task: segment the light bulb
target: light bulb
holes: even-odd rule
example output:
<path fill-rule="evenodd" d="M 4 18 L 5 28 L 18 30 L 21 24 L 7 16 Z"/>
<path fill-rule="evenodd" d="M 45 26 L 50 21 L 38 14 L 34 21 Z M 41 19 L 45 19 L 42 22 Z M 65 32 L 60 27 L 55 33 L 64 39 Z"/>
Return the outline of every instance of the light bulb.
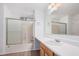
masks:
<path fill-rule="evenodd" d="M 50 3 L 48 7 L 48 9 L 50 9 L 54 7 L 55 5 L 55 3 Z"/>

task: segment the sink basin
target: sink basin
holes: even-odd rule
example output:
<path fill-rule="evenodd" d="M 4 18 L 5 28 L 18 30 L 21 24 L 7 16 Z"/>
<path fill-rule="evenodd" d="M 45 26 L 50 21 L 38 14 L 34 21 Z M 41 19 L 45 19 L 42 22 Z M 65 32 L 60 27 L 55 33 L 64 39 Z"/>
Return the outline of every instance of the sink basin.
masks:
<path fill-rule="evenodd" d="M 64 42 L 58 42 L 50 40 L 46 42 L 48 44 L 52 46 L 59 46 Z"/>

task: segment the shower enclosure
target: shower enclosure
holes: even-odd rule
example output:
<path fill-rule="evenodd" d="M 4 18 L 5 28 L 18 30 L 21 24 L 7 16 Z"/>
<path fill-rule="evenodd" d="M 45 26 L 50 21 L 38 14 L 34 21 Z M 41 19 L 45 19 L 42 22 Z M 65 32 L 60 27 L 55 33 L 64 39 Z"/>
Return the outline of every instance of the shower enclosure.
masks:
<path fill-rule="evenodd" d="M 27 18 L 26 20 L 23 20 L 24 19 L 6 18 L 6 45 L 10 47 L 8 47 L 8 50 L 11 50 L 13 49 L 16 50 L 17 49 L 18 52 L 20 48 L 20 50 L 23 50 L 23 49 L 26 50 L 27 48 L 30 47 L 29 49 L 31 50 L 31 49 L 33 49 L 34 45 L 33 43 L 34 43 L 34 37 L 33 36 L 34 36 L 34 20 L 32 19 Z M 16 49 L 15 49 L 16 48 Z"/>

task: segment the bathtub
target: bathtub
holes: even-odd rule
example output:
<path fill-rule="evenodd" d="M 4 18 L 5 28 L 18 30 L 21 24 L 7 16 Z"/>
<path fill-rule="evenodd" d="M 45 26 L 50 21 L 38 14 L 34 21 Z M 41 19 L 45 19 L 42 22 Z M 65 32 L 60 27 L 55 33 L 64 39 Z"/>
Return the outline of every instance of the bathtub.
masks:
<path fill-rule="evenodd" d="M 5 54 L 12 53 L 21 52 L 25 51 L 29 51 L 33 50 L 33 46 L 34 48 L 33 43 L 25 43 L 27 44 L 23 44 L 11 45 L 7 45 L 6 47 Z"/>

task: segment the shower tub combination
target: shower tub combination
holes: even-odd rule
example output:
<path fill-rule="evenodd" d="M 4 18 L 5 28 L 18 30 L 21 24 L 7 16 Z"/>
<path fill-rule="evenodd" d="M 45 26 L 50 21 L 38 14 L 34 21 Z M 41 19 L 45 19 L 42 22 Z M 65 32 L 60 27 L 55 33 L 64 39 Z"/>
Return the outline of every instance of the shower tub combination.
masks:
<path fill-rule="evenodd" d="M 12 18 L 7 18 L 6 21 L 6 53 L 13 53 L 17 52 L 30 51 L 34 49 L 34 36 L 33 38 L 34 34 L 34 20 L 33 19 L 29 19 L 25 20 Z"/>

